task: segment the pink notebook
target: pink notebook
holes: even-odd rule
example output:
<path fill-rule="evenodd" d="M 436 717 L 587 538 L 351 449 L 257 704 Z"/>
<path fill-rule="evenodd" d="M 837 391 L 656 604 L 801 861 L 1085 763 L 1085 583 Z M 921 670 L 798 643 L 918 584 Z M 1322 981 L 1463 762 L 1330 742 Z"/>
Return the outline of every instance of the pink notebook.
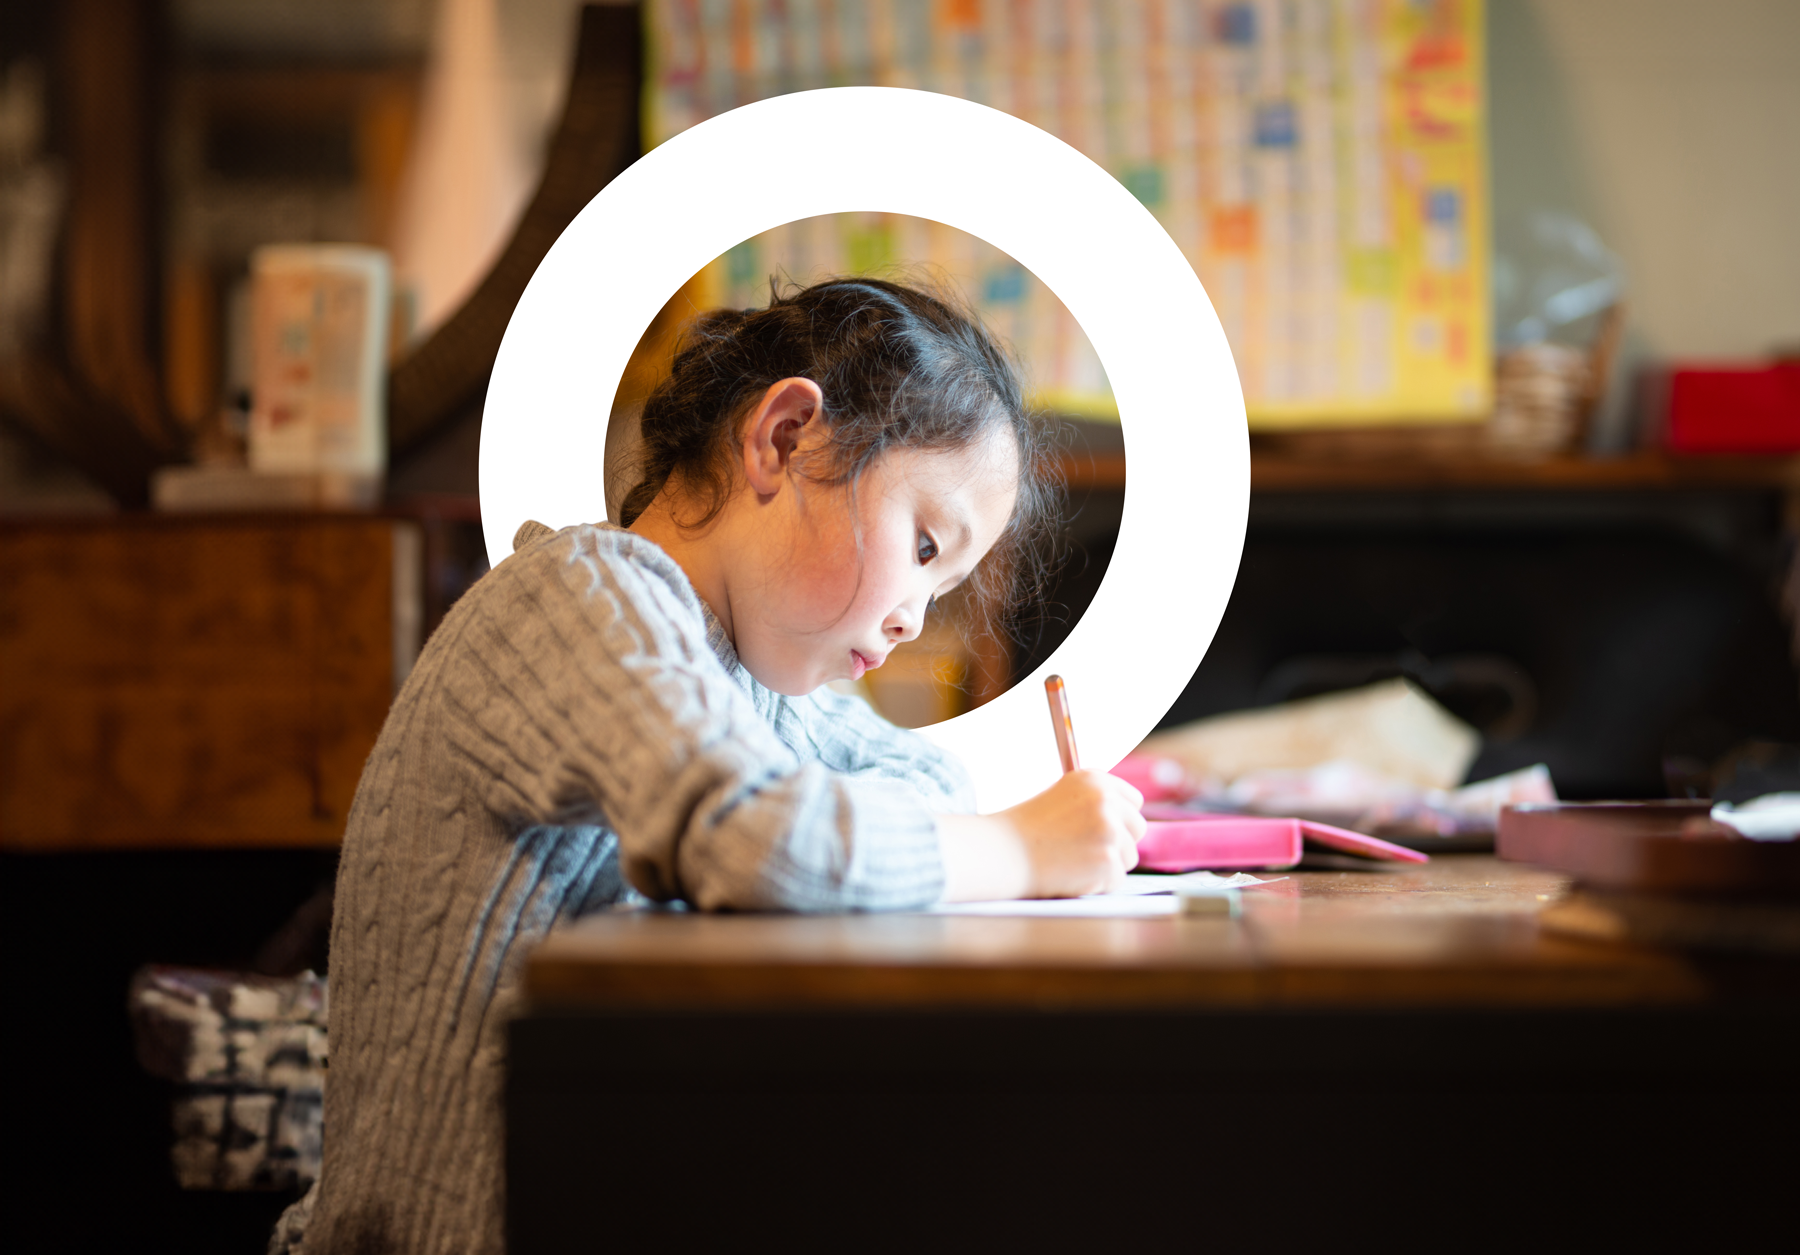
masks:
<path fill-rule="evenodd" d="M 1348 830 L 1299 819 L 1218 815 L 1169 820 L 1149 820 L 1145 837 L 1138 844 L 1140 871 L 1179 873 L 1202 869 L 1287 869 L 1299 863 L 1306 840 L 1336 851 L 1377 859 L 1418 863 L 1430 861 L 1423 853 Z"/>

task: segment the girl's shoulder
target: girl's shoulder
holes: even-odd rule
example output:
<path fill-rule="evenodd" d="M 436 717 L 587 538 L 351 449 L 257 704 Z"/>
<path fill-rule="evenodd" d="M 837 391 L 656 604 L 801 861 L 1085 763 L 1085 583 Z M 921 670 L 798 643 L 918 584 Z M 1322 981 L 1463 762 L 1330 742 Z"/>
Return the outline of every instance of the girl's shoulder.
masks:
<path fill-rule="evenodd" d="M 584 523 L 556 529 L 530 519 L 515 532 L 513 552 L 480 582 L 497 579 L 491 594 L 509 602 L 531 601 L 541 613 L 549 603 L 562 603 L 588 617 L 625 612 L 663 635 L 672 634 L 704 646 L 730 664 L 736 661 L 720 625 L 701 600 L 682 568 L 656 543 L 611 523 Z"/>
<path fill-rule="evenodd" d="M 536 582 L 551 576 L 593 593 L 603 585 L 620 594 L 646 593 L 660 597 L 671 596 L 687 610 L 700 613 L 700 601 L 685 573 L 661 547 L 641 536 L 608 522 L 575 524 L 557 530 L 535 520 L 527 520 L 515 533 L 512 554 L 493 571 Z"/>
<path fill-rule="evenodd" d="M 678 578 L 684 586 L 687 582 L 678 565 L 655 543 L 610 522 L 582 523 L 555 529 L 537 520 L 526 520 L 517 530 L 513 538 L 512 553 L 496 570 L 516 565 L 522 568 L 536 562 L 578 563 L 589 560 L 638 571 L 647 576 L 661 579 Z"/>
<path fill-rule="evenodd" d="M 637 534 L 608 521 L 580 523 L 557 529 L 537 520 L 528 519 L 516 529 L 512 543 L 512 555 L 519 556 L 540 548 L 550 542 L 558 542 L 593 545 L 611 552 L 652 561 L 658 560 L 674 565 L 661 548 Z"/>

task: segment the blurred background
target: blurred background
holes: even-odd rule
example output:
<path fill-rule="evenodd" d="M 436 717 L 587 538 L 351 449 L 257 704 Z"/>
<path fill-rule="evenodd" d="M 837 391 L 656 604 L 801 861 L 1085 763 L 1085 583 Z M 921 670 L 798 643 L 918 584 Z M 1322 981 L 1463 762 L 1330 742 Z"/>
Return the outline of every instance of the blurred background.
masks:
<path fill-rule="evenodd" d="M 1425 839 L 1490 840 L 1494 796 L 1747 797 L 1800 765 L 1800 568 L 1800 162 L 1800 7 L 1777 0 L 669 0 L 598 6 L 551 0 L 15 0 L 0 11 L 0 852 L 12 994 L 9 1113 L 32 1162 L 10 1180 L 6 1224 L 47 1250 L 179 1232 L 190 1249 L 253 1249 L 316 1163 L 322 988 L 294 982 L 325 969 L 333 854 L 362 764 L 410 662 L 450 605 L 486 570 L 475 472 L 485 383 L 508 315 L 539 259 L 576 211 L 646 148 L 739 103 L 812 87 L 867 83 L 945 91 L 1008 110 L 1062 137 L 1108 169 L 1155 214 L 1197 269 L 1232 342 L 1249 411 L 1253 498 L 1239 582 L 1209 654 L 1151 743 L 1207 805 L 1316 809 Z M 1055 295 L 1000 251 L 935 222 L 857 213 L 791 224 L 739 245 L 692 279 L 645 331 L 610 416 L 606 498 L 630 487 L 633 419 L 688 317 L 711 306 L 761 304 L 770 284 L 852 272 L 923 278 L 967 299 L 1014 347 L 1057 439 L 1070 505 L 1053 592 L 995 633 L 965 632 L 954 614 L 869 679 L 862 693 L 898 723 L 926 725 L 991 699 L 1050 655 L 1101 585 L 1129 485 L 1130 455 L 1102 364 Z M 190 1025 L 284 1024 L 282 1067 L 196 1075 L 157 1025 L 178 1004 Z M 230 985 L 130 982 L 149 963 L 230 970 L 272 992 L 253 1016 Z"/>

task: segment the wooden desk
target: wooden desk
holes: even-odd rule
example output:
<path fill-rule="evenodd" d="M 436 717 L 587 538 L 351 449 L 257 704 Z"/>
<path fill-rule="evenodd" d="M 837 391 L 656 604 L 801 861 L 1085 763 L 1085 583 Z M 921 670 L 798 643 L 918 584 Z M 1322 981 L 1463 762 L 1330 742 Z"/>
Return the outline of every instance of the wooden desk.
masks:
<path fill-rule="evenodd" d="M 830 1237 L 850 1249 L 912 1249 L 954 1232 L 1002 1250 L 1104 1239 L 1123 1211 L 1139 1244 L 1204 1214 L 1209 1239 L 1277 1244 L 1344 1238 L 1346 1218 L 1392 1218 L 1402 1196 L 1409 1226 L 1530 1192 L 1532 1224 L 1558 1224 L 1629 1177 L 1629 1189 L 1692 1188 L 1727 1168 L 1716 1152 L 1799 1110 L 1790 1061 L 1800 1056 L 1800 978 L 1795 965 L 1735 964 L 1555 939 L 1538 931 L 1533 914 L 1563 880 L 1480 856 L 1445 856 L 1422 869 L 1303 873 L 1249 894 L 1243 920 L 615 915 L 586 920 L 551 939 L 528 961 L 529 1010 L 511 1025 L 507 1105 L 510 1251 L 572 1250 L 595 1223 L 583 1200 L 599 1180 L 630 1205 L 607 1220 L 646 1242 L 676 1226 L 687 1240 L 726 1246 L 763 1232 Z M 1731 1156 L 1735 1198 L 1775 1167 Z"/>
<path fill-rule="evenodd" d="M 958 1008 L 1063 1010 L 1322 1008 L 1347 1006 L 1600 1007 L 1695 1005 L 1715 995 L 1703 971 L 1679 956 L 1563 940 L 1537 930 L 1536 910 L 1567 887 L 1563 877 L 1482 856 L 1443 856 L 1428 865 L 1376 871 L 1302 871 L 1245 894 L 1243 920 L 1083 919 L 948 916 L 710 916 L 649 912 L 599 916 L 551 939 L 531 958 L 527 988 L 538 1006 L 587 1009 Z"/>

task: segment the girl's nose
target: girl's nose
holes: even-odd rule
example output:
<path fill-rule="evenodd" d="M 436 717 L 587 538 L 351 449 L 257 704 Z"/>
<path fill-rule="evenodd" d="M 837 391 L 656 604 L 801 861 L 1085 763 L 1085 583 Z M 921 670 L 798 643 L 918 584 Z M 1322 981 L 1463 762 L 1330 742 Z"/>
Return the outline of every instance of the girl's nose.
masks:
<path fill-rule="evenodd" d="M 884 626 L 885 634 L 896 644 L 910 641 L 918 637 L 922 629 L 923 613 L 923 603 L 916 606 L 908 603 L 897 607 L 890 615 Z"/>

